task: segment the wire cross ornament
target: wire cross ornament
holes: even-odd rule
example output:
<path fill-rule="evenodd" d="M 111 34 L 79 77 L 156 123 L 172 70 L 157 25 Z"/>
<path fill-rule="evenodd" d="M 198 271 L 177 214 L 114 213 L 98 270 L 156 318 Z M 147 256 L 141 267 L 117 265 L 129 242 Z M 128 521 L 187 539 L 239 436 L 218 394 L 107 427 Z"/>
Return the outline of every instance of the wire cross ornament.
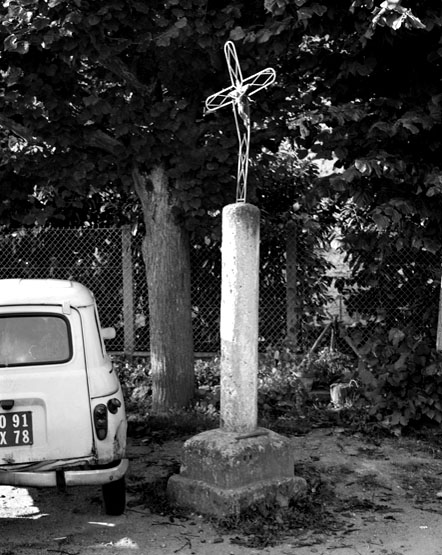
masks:
<path fill-rule="evenodd" d="M 227 63 L 231 84 L 232 85 L 208 97 L 205 103 L 206 113 L 214 112 L 226 106 L 232 105 L 239 144 L 236 197 L 236 202 L 246 202 L 251 127 L 250 112 L 250 102 L 249 97 L 268 87 L 275 82 L 276 76 L 275 70 L 269 67 L 254 74 L 244 79 L 242 73 L 234 43 L 228 40 L 223 47 Z"/>

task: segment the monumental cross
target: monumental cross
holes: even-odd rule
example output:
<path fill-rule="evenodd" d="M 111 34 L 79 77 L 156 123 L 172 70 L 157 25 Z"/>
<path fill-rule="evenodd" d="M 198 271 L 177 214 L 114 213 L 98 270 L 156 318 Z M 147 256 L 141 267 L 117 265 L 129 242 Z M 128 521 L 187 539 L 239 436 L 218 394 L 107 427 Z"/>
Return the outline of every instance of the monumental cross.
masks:
<path fill-rule="evenodd" d="M 227 40 L 224 48 L 231 84 L 230 86 L 208 97 L 205 104 L 207 114 L 216 111 L 226 106 L 232 105 L 239 144 L 236 198 L 237 202 L 246 202 L 247 190 L 247 182 L 251 127 L 250 112 L 250 104 L 249 97 L 268 87 L 275 81 L 276 75 L 274 68 L 266 68 L 246 78 L 243 77 L 234 43 Z"/>

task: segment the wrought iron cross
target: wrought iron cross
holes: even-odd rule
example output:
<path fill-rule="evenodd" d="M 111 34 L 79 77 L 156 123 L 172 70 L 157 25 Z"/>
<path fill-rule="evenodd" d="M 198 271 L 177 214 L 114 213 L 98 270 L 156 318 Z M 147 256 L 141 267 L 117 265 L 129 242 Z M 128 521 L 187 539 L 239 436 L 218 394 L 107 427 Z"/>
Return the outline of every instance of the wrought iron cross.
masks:
<path fill-rule="evenodd" d="M 224 50 L 231 82 L 231 86 L 224 89 L 208 97 L 205 103 L 206 113 L 210 113 L 232 104 L 239 144 L 237 179 L 236 202 L 245 202 L 247 194 L 247 183 L 251 126 L 249 97 L 274 83 L 276 76 L 275 70 L 270 67 L 260 71 L 251 76 L 244 79 L 242 73 L 234 43 L 229 41 L 224 44 Z"/>

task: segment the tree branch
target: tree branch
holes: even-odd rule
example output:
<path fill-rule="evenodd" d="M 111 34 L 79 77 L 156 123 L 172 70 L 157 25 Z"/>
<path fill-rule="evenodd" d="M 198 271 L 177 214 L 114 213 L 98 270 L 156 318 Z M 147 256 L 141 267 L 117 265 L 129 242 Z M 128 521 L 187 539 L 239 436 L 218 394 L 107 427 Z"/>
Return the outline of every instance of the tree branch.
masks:
<path fill-rule="evenodd" d="M 29 143 L 37 142 L 37 137 L 33 136 L 30 130 L 24 126 L 1 114 L 0 115 L 0 126 L 6 129 L 25 140 Z"/>
<path fill-rule="evenodd" d="M 127 66 L 122 61 L 115 57 L 111 59 L 109 58 L 101 58 L 101 56 L 98 60 L 99 63 L 117 77 L 138 91 L 145 94 L 151 95 L 153 87 L 149 87 L 142 83 L 138 79 L 133 72 L 131 72 Z"/>
<path fill-rule="evenodd" d="M 113 154 L 118 150 L 122 148 L 123 144 L 119 141 L 101 130 L 93 130 L 89 132 L 85 128 L 84 143 L 87 147 L 95 148 Z M 12 133 L 20 137 L 29 143 L 32 144 L 47 142 L 40 137 L 33 135 L 32 131 L 25 126 L 16 122 L 10 118 L 1 114 L 0 115 L 0 126 L 8 130 Z"/>
<path fill-rule="evenodd" d="M 94 130 L 89 134 L 85 134 L 85 144 L 90 147 L 99 149 L 107 152 L 113 154 L 115 154 L 117 150 L 121 149 L 124 146 L 121 142 L 109 135 L 103 131 L 99 130 Z"/>

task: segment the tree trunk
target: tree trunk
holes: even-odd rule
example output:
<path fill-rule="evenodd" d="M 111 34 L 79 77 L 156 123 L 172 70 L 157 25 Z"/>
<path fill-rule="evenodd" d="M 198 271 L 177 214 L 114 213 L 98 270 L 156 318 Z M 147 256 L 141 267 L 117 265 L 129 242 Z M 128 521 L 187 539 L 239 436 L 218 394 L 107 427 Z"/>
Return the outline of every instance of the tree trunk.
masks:
<path fill-rule="evenodd" d="M 191 401 L 194 391 L 194 364 L 191 307 L 190 284 L 190 246 L 188 234 L 184 227 L 177 223 L 172 211 L 174 204 L 172 191 L 169 187 L 168 177 L 163 166 L 157 166 L 147 175 L 143 175 L 135 168 L 133 172 L 135 189 L 141 201 L 146 229 L 146 235 L 143 242 L 143 257 L 145 261 L 149 299 L 150 348 L 152 379 L 152 411 L 158 413 L 185 407 Z"/>

